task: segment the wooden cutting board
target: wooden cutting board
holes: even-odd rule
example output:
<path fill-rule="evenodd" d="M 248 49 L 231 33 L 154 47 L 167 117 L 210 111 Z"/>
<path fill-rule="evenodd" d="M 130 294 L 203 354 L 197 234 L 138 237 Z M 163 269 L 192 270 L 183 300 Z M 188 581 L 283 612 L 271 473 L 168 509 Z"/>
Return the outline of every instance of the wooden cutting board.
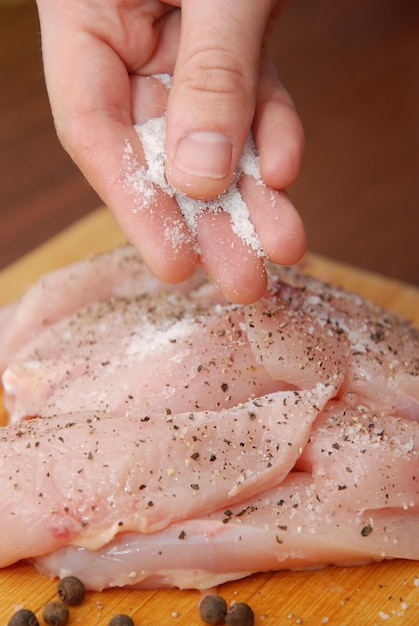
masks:
<path fill-rule="evenodd" d="M 312 572 L 292 572 L 262 573 L 243 580 L 225 584 L 218 589 L 228 602 L 245 600 L 254 608 L 257 626 L 284 626 L 288 624 L 354 626 L 394 625 L 413 626 L 419 625 L 419 562 L 390 561 L 361 567 L 343 568 L 332 567 Z M 106 250 L 125 241 L 107 210 L 100 209 L 0 273 L 0 305 L 15 298 L 44 272 L 97 252 Z M 70 626 L 79 624 L 84 626 L 107 625 L 113 614 L 123 612 L 132 615 L 136 626 L 158 626 L 162 625 L 203 626 L 196 607 L 201 594 L 197 591 L 112 589 L 100 593 L 88 592 L 84 604 L 71 610 Z M 419 289 L 312 255 L 308 255 L 304 262 L 308 270 L 316 276 L 342 285 L 374 300 L 391 310 L 397 311 L 412 320 L 419 326 Z M 0 623 L 5 625 L 16 607 L 24 606 L 35 611 L 41 624 L 42 605 L 56 597 L 56 582 L 39 575 L 29 565 L 19 564 L 0 571 Z"/>

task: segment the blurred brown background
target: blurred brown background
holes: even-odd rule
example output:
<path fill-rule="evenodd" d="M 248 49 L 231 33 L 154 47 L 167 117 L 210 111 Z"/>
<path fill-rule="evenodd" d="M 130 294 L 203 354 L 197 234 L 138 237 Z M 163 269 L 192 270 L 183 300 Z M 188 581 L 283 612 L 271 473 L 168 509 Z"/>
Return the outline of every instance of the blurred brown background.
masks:
<path fill-rule="evenodd" d="M 329 0 L 293 0 L 277 25 L 271 45 L 281 79 L 291 93 L 304 123 L 306 134 L 306 152 L 301 175 L 289 192 L 305 220 L 311 250 L 336 259 L 419 285 L 419 3 L 415 0 L 352 0 L 346 3 Z M 101 203 L 61 147 L 55 135 L 43 78 L 37 13 L 34 1 L 0 3 L 0 267 L 4 267 Z"/>

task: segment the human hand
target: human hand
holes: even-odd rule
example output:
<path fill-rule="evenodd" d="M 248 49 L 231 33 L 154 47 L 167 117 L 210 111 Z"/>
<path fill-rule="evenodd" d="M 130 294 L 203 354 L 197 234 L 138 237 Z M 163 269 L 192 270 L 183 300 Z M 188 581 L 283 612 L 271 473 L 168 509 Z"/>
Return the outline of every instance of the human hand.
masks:
<path fill-rule="evenodd" d="M 305 250 L 305 234 L 300 218 L 283 190 L 294 180 L 298 172 L 303 148 L 303 135 L 300 123 L 288 94 L 276 80 L 270 61 L 261 53 L 265 32 L 276 3 L 268 0 L 243 0 L 239 3 L 219 0 L 170 0 L 166 3 L 155 0 L 112 0 L 92 2 L 85 0 L 37 0 L 41 26 L 46 81 L 58 135 L 63 145 L 110 209 L 128 238 L 140 251 L 152 271 L 162 280 L 177 282 L 188 278 L 197 262 L 203 267 L 229 299 L 236 302 L 252 302 L 262 295 L 266 286 L 263 257 L 232 231 L 229 214 L 222 212 L 204 211 L 198 216 L 196 232 L 192 238 L 176 199 L 154 185 L 152 203 L 141 181 L 133 172 L 144 172 L 145 158 L 141 143 L 133 125 L 166 114 L 166 176 L 169 183 L 189 197 L 207 200 L 221 194 L 231 182 L 251 125 L 259 153 L 262 178 L 271 189 L 244 175 L 239 184 L 265 255 L 275 262 L 285 264 L 296 262 Z M 163 73 L 174 74 L 169 95 L 162 82 L 148 77 Z M 127 146 L 130 151 L 129 177 L 127 173 Z M 178 237 L 166 235 L 175 231 Z"/>

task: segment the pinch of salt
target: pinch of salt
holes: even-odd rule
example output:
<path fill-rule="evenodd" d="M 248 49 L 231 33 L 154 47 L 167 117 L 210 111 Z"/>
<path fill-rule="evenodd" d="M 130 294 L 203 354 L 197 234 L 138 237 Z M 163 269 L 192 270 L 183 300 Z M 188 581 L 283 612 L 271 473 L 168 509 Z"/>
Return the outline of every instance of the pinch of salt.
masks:
<path fill-rule="evenodd" d="M 167 180 L 165 174 L 165 140 L 166 118 L 162 117 L 150 119 L 143 124 L 134 126 L 136 131 L 142 142 L 147 168 L 141 166 L 134 160 L 132 147 L 127 145 L 124 154 L 125 183 L 131 186 L 131 191 L 134 196 L 145 196 L 138 200 L 138 206 L 150 209 L 157 188 L 176 200 L 190 232 L 192 237 L 196 236 L 198 216 L 205 211 L 216 213 L 225 212 L 229 214 L 231 219 L 232 230 L 239 236 L 241 240 L 260 256 L 264 255 L 260 241 L 251 221 L 248 207 L 241 195 L 238 185 L 241 175 L 252 176 L 258 185 L 264 185 L 260 174 L 258 153 L 250 133 L 243 150 L 234 179 L 226 192 L 216 199 L 205 203 L 188 197 L 178 192 Z M 179 235 L 180 229 L 177 223 L 177 233 L 173 232 L 169 226 L 166 230 L 165 237 L 175 242 L 182 239 Z M 167 74 L 157 74 L 153 76 L 170 89 L 171 84 L 171 76 Z M 137 205 L 134 210 L 139 210 Z"/>
<path fill-rule="evenodd" d="M 161 74 L 154 74 L 153 77 L 159 80 L 164 85 L 165 85 L 168 90 L 171 88 L 172 80 L 172 79 L 171 75 L 163 73 L 159 73 Z"/>
<path fill-rule="evenodd" d="M 165 172 L 165 131 L 166 125 L 164 116 L 157 118 L 152 118 L 143 124 L 135 126 L 136 132 L 141 140 L 147 164 L 147 179 L 156 185 L 168 195 L 173 198 L 176 192 L 166 179 Z"/>
<path fill-rule="evenodd" d="M 241 239 L 245 243 L 262 256 L 263 252 L 260 242 L 250 218 L 248 206 L 242 197 L 238 186 L 238 182 L 242 174 L 252 176 L 258 184 L 264 185 L 260 175 L 259 160 L 255 145 L 251 136 L 249 135 L 234 179 L 225 193 L 216 199 L 204 203 L 190 198 L 178 192 L 167 180 L 165 174 L 165 116 L 151 119 L 143 124 L 135 126 L 136 131 L 141 140 L 147 164 L 146 180 L 157 186 L 170 197 L 174 197 L 178 204 L 192 235 L 196 236 L 198 216 L 205 211 L 210 211 L 214 213 L 225 212 L 229 214 L 231 219 L 232 229 Z"/>
<path fill-rule="evenodd" d="M 147 176 L 146 169 L 138 163 L 135 157 L 133 148 L 128 141 L 126 141 L 122 158 L 123 162 L 123 167 L 124 177 L 123 181 L 126 188 L 135 199 L 135 204 L 133 210 L 136 211 L 146 208 L 151 209 L 154 203 L 156 196 L 156 190 Z"/>

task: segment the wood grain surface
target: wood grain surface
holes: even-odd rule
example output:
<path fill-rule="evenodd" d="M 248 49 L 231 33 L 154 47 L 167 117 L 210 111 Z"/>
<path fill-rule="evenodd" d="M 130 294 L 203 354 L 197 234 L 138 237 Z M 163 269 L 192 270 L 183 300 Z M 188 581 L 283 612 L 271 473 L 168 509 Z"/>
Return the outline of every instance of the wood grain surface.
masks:
<path fill-rule="evenodd" d="M 419 562 L 389 561 L 358 567 L 342 568 L 332 567 L 310 572 L 289 572 L 261 573 L 242 580 L 225 584 L 218 589 L 229 603 L 235 601 L 248 601 L 256 613 L 256 626 L 280 626 L 296 624 L 315 626 L 326 624 L 341 626 L 380 626 L 387 623 L 391 626 L 416 626 L 419 622 Z M 69 626 L 106 626 L 114 613 L 125 612 L 132 616 L 136 626 L 198 626 L 202 625 L 197 609 L 200 593 L 196 591 L 111 589 L 100 593 L 88 592 L 83 605 L 72 609 Z M 16 298 L 37 278 L 44 272 L 99 251 L 104 251 L 124 241 L 108 211 L 99 209 L 0 273 L 0 296 L 3 303 Z M 419 323 L 419 289 L 376 275 L 363 272 L 327 259 L 309 255 L 305 261 L 307 270 L 318 276 L 350 288 Z M 41 613 L 43 605 L 56 597 L 56 582 L 39 575 L 28 564 L 18 564 L 0 571 L 0 623 L 5 623 L 17 607 L 26 606 L 36 612 L 42 625 Z"/>

